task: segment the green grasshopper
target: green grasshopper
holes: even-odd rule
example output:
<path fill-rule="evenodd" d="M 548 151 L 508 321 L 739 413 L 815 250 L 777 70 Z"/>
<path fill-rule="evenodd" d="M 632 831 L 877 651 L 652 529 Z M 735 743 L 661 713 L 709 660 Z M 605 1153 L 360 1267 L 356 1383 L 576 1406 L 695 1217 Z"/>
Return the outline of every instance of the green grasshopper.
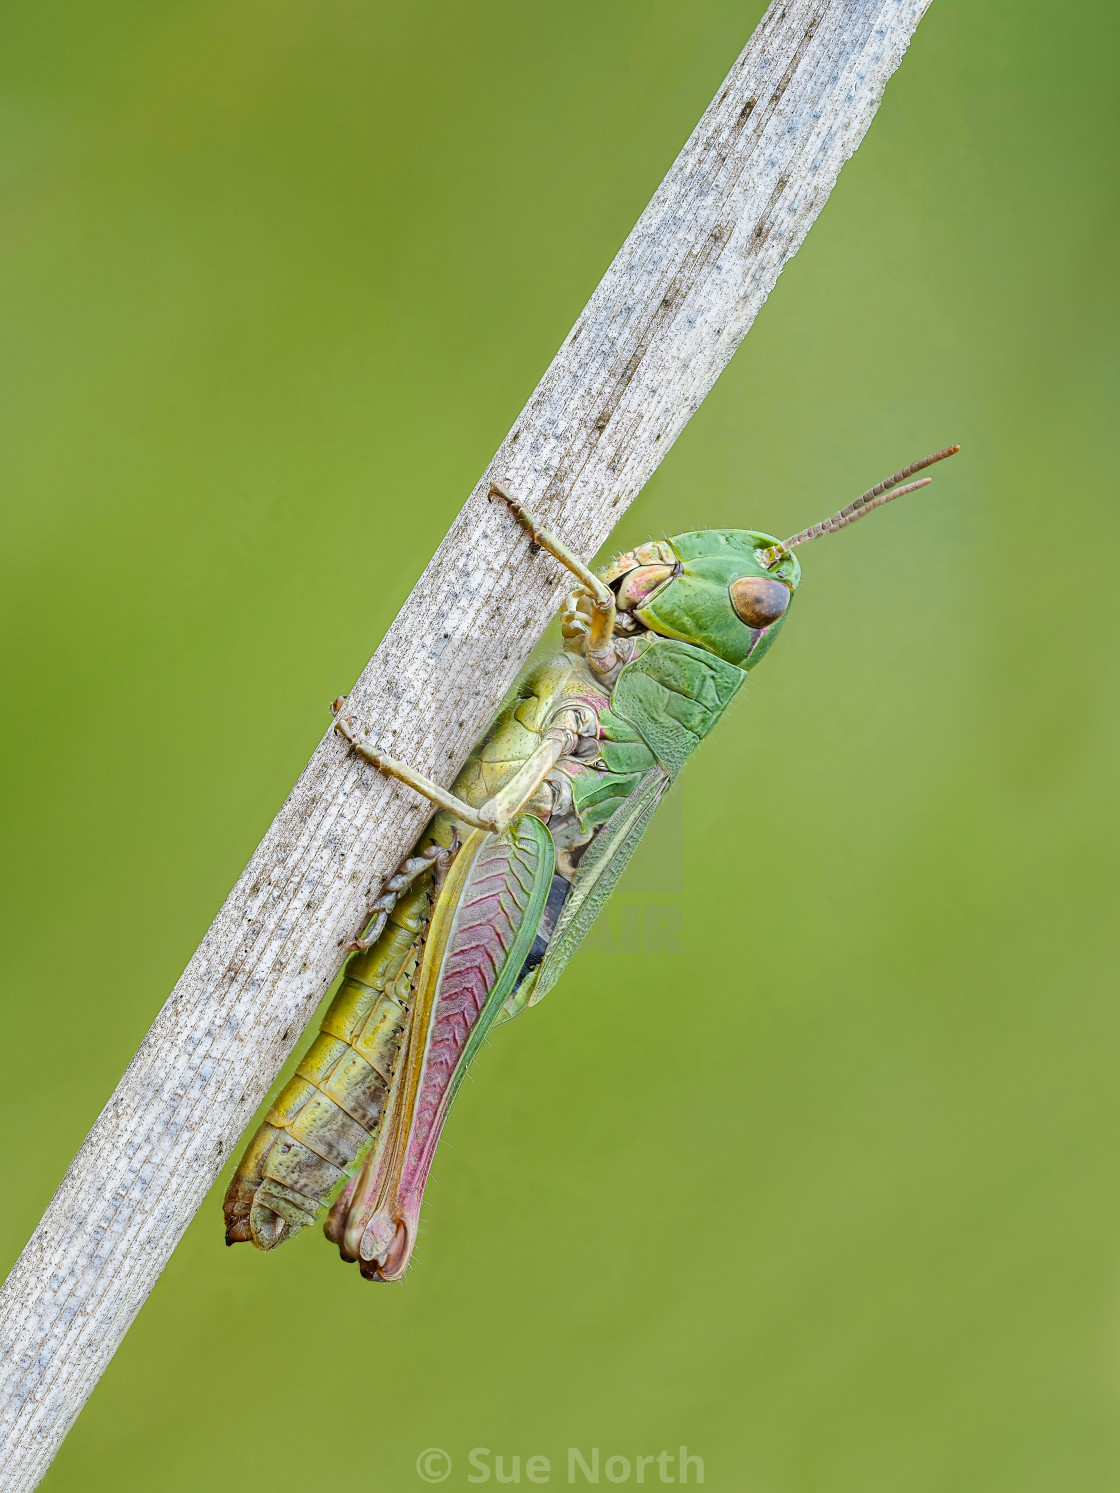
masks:
<path fill-rule="evenodd" d="M 335 728 L 361 757 L 431 800 L 438 810 L 371 909 L 320 1031 L 247 1149 L 225 1196 L 226 1243 L 249 1241 L 267 1251 L 312 1223 L 334 1194 L 324 1231 L 367 1280 L 390 1281 L 403 1277 L 414 1249 L 424 1189 L 446 1114 L 471 1060 L 490 1029 L 540 1001 L 555 984 L 614 887 L 666 790 L 775 641 L 801 578 L 795 547 L 843 527 L 931 480 L 908 478 L 959 450 L 954 445 L 909 465 L 828 519 L 786 540 L 740 528 L 696 531 L 638 546 L 596 575 L 497 483 L 491 487 L 539 547 L 572 573 L 577 584 L 561 612 L 564 651 L 532 668 L 472 754 L 449 792 L 366 743 L 341 699 L 334 702 Z"/>

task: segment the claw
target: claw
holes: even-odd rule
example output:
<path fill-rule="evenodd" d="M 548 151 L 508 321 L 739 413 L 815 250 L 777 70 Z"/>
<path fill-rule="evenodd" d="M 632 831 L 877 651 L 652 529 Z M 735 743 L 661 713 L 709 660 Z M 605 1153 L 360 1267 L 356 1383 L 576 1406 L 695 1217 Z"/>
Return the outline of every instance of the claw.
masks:
<path fill-rule="evenodd" d="M 355 717 L 341 714 L 348 701 L 348 696 L 339 696 L 332 701 L 330 707 L 334 720 L 334 729 L 352 745 L 357 745 Z"/>

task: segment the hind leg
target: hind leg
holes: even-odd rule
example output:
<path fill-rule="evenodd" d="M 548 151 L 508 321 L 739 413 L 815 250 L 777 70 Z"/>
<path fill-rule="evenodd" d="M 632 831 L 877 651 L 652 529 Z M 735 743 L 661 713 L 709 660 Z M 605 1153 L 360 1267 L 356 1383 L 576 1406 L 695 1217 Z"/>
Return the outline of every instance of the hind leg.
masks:
<path fill-rule="evenodd" d="M 387 921 L 401 894 L 423 875 L 435 870 L 437 892 L 459 846 L 458 836 L 453 831 L 451 846 L 447 848 L 435 842 L 416 855 L 408 857 L 400 863 L 396 871 L 385 883 L 380 896 L 370 907 L 367 930 L 362 937 L 347 944 L 347 952 L 365 952 L 380 938 Z"/>

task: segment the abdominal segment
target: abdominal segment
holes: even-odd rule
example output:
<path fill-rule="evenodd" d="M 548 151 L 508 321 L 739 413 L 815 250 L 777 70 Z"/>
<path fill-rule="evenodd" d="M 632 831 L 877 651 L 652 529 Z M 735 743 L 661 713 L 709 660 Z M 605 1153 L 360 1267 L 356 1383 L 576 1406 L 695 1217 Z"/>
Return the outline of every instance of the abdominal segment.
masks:
<path fill-rule="evenodd" d="M 227 1243 L 250 1242 L 268 1250 L 313 1222 L 323 1204 L 366 1154 L 383 1112 L 408 1022 L 409 991 L 431 906 L 430 891 L 422 886 L 400 899 L 376 945 L 351 957 L 341 986 L 297 1072 L 278 1097 L 247 1150 L 226 1194 Z"/>

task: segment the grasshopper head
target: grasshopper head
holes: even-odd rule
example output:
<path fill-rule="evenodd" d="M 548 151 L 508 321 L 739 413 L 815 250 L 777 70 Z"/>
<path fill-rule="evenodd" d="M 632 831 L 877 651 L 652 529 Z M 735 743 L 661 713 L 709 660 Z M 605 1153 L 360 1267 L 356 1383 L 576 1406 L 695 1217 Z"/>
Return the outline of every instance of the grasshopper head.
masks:
<path fill-rule="evenodd" d="M 841 511 L 784 541 L 756 531 L 733 529 L 695 531 L 647 545 L 616 560 L 603 576 L 615 586 L 619 611 L 628 612 L 654 633 L 697 645 L 744 669 L 751 669 L 772 646 L 800 580 L 800 565 L 791 550 L 809 540 L 839 530 L 895 498 L 929 485 L 930 478 L 909 481 L 915 474 L 959 451 L 955 444 L 919 460 L 872 487 Z"/>
<path fill-rule="evenodd" d="M 785 551 L 773 536 L 750 530 L 721 529 L 689 532 L 660 543 L 661 564 L 636 567 L 619 576 L 619 606 L 656 634 L 689 642 L 743 668 L 751 668 L 768 650 L 781 627 L 801 574 L 797 559 Z"/>

